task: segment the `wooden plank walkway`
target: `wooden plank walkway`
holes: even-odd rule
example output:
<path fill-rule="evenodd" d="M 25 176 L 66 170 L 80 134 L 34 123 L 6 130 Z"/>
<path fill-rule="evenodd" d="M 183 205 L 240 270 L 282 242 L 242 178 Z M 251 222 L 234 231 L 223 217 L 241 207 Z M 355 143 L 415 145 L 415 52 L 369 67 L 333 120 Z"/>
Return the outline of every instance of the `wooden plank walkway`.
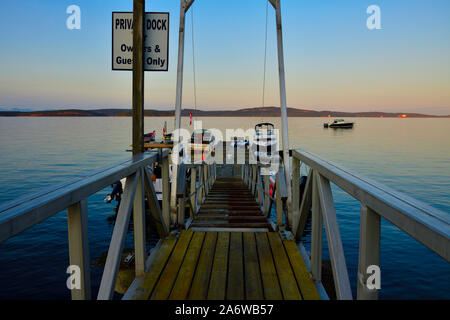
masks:
<path fill-rule="evenodd" d="M 176 237 L 166 239 L 156 254 L 151 264 L 149 272 L 141 285 L 132 295 L 132 299 L 139 300 L 255 300 L 283 300 L 320 299 L 318 292 L 307 269 L 294 241 L 283 241 L 278 233 L 274 232 L 198 232 L 190 230 L 184 230 Z"/>
<path fill-rule="evenodd" d="M 238 229 L 250 231 L 260 231 L 265 232 L 270 231 L 274 231 L 271 223 L 264 215 L 254 197 L 240 178 L 218 178 L 215 182 L 189 229 L 197 231 L 208 231 L 213 229 L 223 231 L 232 231 Z"/>
<path fill-rule="evenodd" d="M 281 300 L 315 300 L 320 299 L 317 289 L 294 241 L 285 241 L 274 231 L 271 223 L 263 214 L 255 199 L 240 178 L 222 178 L 216 180 L 189 229 L 165 239 L 152 260 L 149 272 L 141 284 L 130 297 L 135 300 Z"/>

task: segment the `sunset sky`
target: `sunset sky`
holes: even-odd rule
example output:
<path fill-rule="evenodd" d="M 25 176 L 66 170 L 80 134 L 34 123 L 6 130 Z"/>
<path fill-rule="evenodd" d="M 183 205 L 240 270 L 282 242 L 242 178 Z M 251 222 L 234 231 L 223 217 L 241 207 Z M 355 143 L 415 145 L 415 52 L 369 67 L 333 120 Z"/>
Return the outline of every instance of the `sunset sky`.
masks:
<path fill-rule="evenodd" d="M 319 0 L 282 0 L 283 12 L 287 97 L 289 107 L 319 110 L 417 112 L 436 114 L 450 114 L 450 0 Z M 17 1 L 0 1 L 0 111 L 16 107 L 31 109 L 78 108 L 131 108 L 131 72 L 111 71 L 111 12 L 116 11 L 132 11 L 132 0 L 21 0 Z M 266 1 L 262 0 L 198 0 L 194 3 L 198 107 L 207 110 L 253 107 L 262 105 L 262 92 Z M 169 73 L 146 73 L 145 109 L 172 109 L 175 101 L 179 13 L 180 0 L 147 0 L 146 11 L 170 12 L 170 50 Z M 269 6 L 269 26 L 267 72 L 266 105 L 279 107 L 278 70 L 276 51 L 276 34 L 274 10 Z M 191 17 L 191 12 L 187 15 L 186 38 L 184 108 L 193 107 Z M 67 30 L 66 25 L 66 8 L 73 4 L 81 7 L 81 30 Z M 382 30 L 367 30 L 367 6 L 375 4 L 381 8 Z"/>

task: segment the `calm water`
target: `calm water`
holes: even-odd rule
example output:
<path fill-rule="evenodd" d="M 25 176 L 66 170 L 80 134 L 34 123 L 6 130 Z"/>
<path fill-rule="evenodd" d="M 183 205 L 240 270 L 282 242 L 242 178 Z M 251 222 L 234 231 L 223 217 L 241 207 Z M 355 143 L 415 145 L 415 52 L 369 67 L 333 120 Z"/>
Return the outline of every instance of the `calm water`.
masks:
<path fill-rule="evenodd" d="M 290 119 L 290 147 L 300 147 L 327 158 L 427 203 L 450 214 L 450 119 L 356 119 L 357 125 L 354 130 L 337 131 L 330 129 L 323 129 L 322 124 L 328 119 L 304 118 Z M 72 178 L 85 172 L 114 162 L 128 155 L 125 151 L 131 142 L 131 118 L 0 118 L 0 204 L 42 188 Z M 0 299 L 70 299 L 70 294 L 65 285 L 68 262 L 66 213 L 62 212 L 18 236 L 0 244 Z M 416 241 L 385 221 L 382 221 L 381 255 L 382 287 L 380 299 L 423 299 L 450 298 L 450 265 Z M 336 207 L 353 292 L 355 295 L 359 233 L 359 203 L 338 189 L 333 188 Z M 105 220 L 112 214 L 113 206 L 104 204 L 103 200 L 110 189 L 106 189 L 89 198 L 89 238 L 92 261 L 108 248 L 113 226 Z M 260 121 L 273 121 L 279 129 L 279 119 L 245 118 L 203 118 L 204 128 L 249 128 Z M 173 126 L 173 118 L 146 118 L 146 131 L 156 130 L 161 136 L 164 119 Z M 97 295 L 102 268 L 92 268 L 93 297 Z M 128 237 L 126 247 L 132 246 L 132 238 Z M 188 120 L 182 122 L 187 126 Z"/>

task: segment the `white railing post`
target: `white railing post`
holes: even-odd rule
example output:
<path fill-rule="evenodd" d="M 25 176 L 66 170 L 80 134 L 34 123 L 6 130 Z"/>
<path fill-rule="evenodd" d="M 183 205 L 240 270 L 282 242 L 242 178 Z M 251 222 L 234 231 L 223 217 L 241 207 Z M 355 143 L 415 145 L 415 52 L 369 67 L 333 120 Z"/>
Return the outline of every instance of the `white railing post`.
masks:
<path fill-rule="evenodd" d="M 271 216 L 270 215 L 270 211 L 269 213 L 271 199 L 270 198 L 270 176 L 263 176 L 264 180 L 264 215 L 267 217 Z"/>
<path fill-rule="evenodd" d="M 143 169 L 140 169 L 137 173 L 137 178 L 138 180 L 133 205 L 134 247 L 135 245 L 135 271 L 136 277 L 145 277 L 146 244 L 146 232 L 145 211 L 144 182 L 144 178 Z"/>
<path fill-rule="evenodd" d="M 203 201 L 204 190 L 203 179 L 203 172 L 204 170 L 203 165 L 200 165 L 199 168 L 199 174 L 198 181 L 199 187 L 197 193 L 197 206 L 198 206 L 202 205 Z"/>
<path fill-rule="evenodd" d="M 294 226 L 298 226 L 299 215 L 300 199 L 300 161 L 296 158 L 292 156 L 292 201 L 288 209 L 289 221 L 290 227 L 293 231 Z"/>
<path fill-rule="evenodd" d="M 329 180 L 325 178 L 318 173 L 314 173 L 317 178 L 317 188 L 322 216 L 324 220 L 327 237 L 328 246 L 332 268 L 337 298 L 340 300 L 349 300 L 353 299 L 351 289 L 344 253 L 343 247 L 340 235 L 339 228 L 333 201 L 332 192 Z"/>
<path fill-rule="evenodd" d="M 149 172 L 148 168 L 144 167 L 143 171 L 144 187 L 145 193 L 147 197 L 147 201 L 151 215 L 156 225 L 156 227 L 161 239 L 164 239 L 169 233 L 167 226 L 168 222 L 164 221 L 164 217 L 163 217 L 161 208 L 155 191 L 153 182 L 151 178 L 151 174 Z"/>
<path fill-rule="evenodd" d="M 138 175 L 139 174 L 135 173 L 127 178 L 124 193 L 116 220 L 110 244 L 104 269 L 98 295 L 98 300 L 108 300 L 112 299 L 114 292 L 117 275 L 120 265 L 121 254 L 127 233 L 137 185 Z"/>
<path fill-rule="evenodd" d="M 314 171 L 311 169 L 309 172 L 306 183 L 301 204 L 299 209 L 298 216 L 294 222 L 293 229 L 293 233 L 297 240 L 301 240 L 305 227 L 308 218 L 310 214 L 310 209 L 312 205 L 313 175 Z"/>
<path fill-rule="evenodd" d="M 192 167 L 191 170 L 191 179 L 190 188 L 192 212 L 193 215 L 191 217 L 197 213 L 197 203 L 196 198 L 197 200 L 196 194 L 197 194 L 196 190 L 197 176 L 197 171 L 196 167 Z"/>
<path fill-rule="evenodd" d="M 252 188 L 251 190 L 253 195 L 256 195 L 256 189 L 257 173 L 257 167 L 256 165 L 252 165 Z"/>
<path fill-rule="evenodd" d="M 317 186 L 318 182 L 315 174 L 313 177 L 312 202 L 312 220 L 311 243 L 311 270 L 312 276 L 315 281 L 319 282 L 321 281 L 322 267 L 322 246 L 323 220 L 320 205 L 319 195 Z"/>
<path fill-rule="evenodd" d="M 161 168 L 162 174 L 162 194 L 163 198 L 162 205 L 162 214 L 164 221 L 166 225 L 166 230 L 170 231 L 171 220 L 170 211 L 170 197 L 169 164 L 169 158 L 165 156 L 162 160 Z"/>
<path fill-rule="evenodd" d="M 366 284 L 368 276 L 367 272 L 367 268 L 373 265 L 379 267 L 380 263 L 380 216 L 375 212 L 365 205 L 361 203 L 360 228 L 359 259 L 358 272 L 357 300 L 374 300 L 378 299 L 378 289 L 369 289 Z"/>
<path fill-rule="evenodd" d="M 281 195 L 280 169 L 276 174 L 275 195 L 276 209 L 276 213 L 277 229 L 278 229 L 283 226 L 283 203 Z"/>
<path fill-rule="evenodd" d="M 88 219 L 87 200 L 83 200 L 67 208 L 68 220 L 68 239 L 69 249 L 70 265 L 79 267 L 81 272 L 81 289 L 71 289 L 72 300 L 91 300 L 90 268 L 90 261 L 88 235 Z"/>

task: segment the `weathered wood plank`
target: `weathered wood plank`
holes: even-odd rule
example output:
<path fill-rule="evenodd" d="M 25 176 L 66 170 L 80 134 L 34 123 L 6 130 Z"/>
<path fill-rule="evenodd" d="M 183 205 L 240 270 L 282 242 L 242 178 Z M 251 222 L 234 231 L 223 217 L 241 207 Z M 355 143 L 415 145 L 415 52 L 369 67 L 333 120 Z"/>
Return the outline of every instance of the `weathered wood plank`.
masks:
<path fill-rule="evenodd" d="M 247 300 L 263 300 L 264 296 L 261 279 L 261 274 L 259 265 L 258 256 L 256 245 L 255 234 L 251 232 L 243 233 L 244 249 L 244 255 L 245 277 L 245 296 Z"/>
<path fill-rule="evenodd" d="M 316 287 L 299 251 L 295 242 L 293 241 L 283 241 L 283 244 L 287 253 L 290 262 L 296 279 L 301 292 L 302 296 L 304 300 L 320 300 L 320 297 Z"/>
<path fill-rule="evenodd" d="M 269 244 L 266 233 L 256 233 L 256 239 L 262 280 L 265 299 L 270 300 L 282 300 L 283 298 L 280 287 L 276 271 L 273 260 L 272 253 L 270 249 Z"/>
<path fill-rule="evenodd" d="M 245 295 L 244 292 L 244 277 L 243 254 L 242 233 L 238 232 L 234 233 L 231 233 L 229 256 L 228 278 L 227 293 L 227 300 L 244 300 Z"/>
<path fill-rule="evenodd" d="M 284 299 L 287 300 L 301 300 L 301 296 L 297 285 L 296 280 L 287 256 L 280 238 L 279 233 L 272 232 L 268 233 L 268 237 L 278 276 Z"/>
<path fill-rule="evenodd" d="M 187 298 L 191 285 L 197 265 L 200 254 L 205 236 L 205 232 L 196 232 L 193 236 L 184 260 L 176 280 L 169 298 L 171 300 L 184 300 Z"/>
<path fill-rule="evenodd" d="M 176 278 L 176 276 L 185 257 L 186 252 L 192 237 L 193 231 L 189 230 L 181 231 L 181 234 L 173 251 L 173 253 L 168 262 L 159 280 L 151 297 L 151 300 L 166 300 L 169 296 Z"/>
<path fill-rule="evenodd" d="M 194 277 L 189 294 L 189 300 L 205 300 L 207 296 L 212 268 L 216 246 L 217 239 L 218 233 L 214 232 L 207 232 L 205 238 L 197 268 Z"/>
<path fill-rule="evenodd" d="M 211 273 L 211 278 L 208 293 L 207 300 L 224 300 L 226 296 L 227 275 L 228 263 L 228 256 L 230 235 L 229 233 L 225 233 L 219 232 L 218 237 L 214 259 L 213 267 Z"/>
<path fill-rule="evenodd" d="M 130 300 L 145 300 L 149 299 L 158 280 L 168 261 L 177 242 L 177 238 L 168 238 L 163 241 L 160 248 L 156 253 L 153 262 L 151 263 L 149 272 L 146 276 L 142 285 L 136 291 L 132 296 Z"/>

